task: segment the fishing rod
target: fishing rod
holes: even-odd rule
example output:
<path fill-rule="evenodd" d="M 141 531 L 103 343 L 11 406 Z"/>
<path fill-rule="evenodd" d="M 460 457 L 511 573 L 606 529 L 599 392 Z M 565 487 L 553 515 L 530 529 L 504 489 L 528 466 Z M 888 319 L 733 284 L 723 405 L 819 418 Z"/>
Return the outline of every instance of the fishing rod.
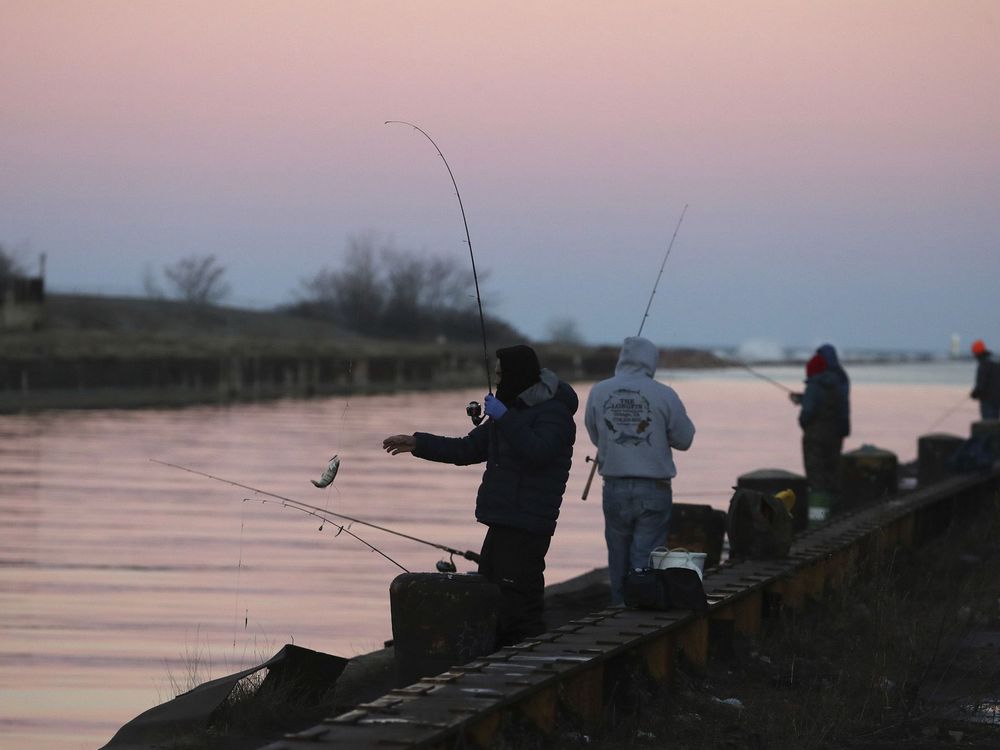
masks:
<path fill-rule="evenodd" d="M 650 308 L 666 263 L 671 251 L 688 206 L 688 204 L 685 204 L 675 229 L 660 267 L 659 272 L 649 299 L 638 331 L 637 336 L 641 336 L 642 331 L 645 322 L 648 317 Z"/>
<path fill-rule="evenodd" d="M 649 315 L 650 308 L 664 270 L 666 262 L 669 257 L 681 224 L 688 208 L 688 204 L 685 204 L 673 233 L 662 262 L 645 310 L 636 337 L 641 336 L 645 322 Z M 581 496 L 582 500 L 586 501 L 598 466 L 598 455 L 591 459 L 588 455 L 585 461 L 592 461 L 593 465 L 589 473 L 587 481 Z"/>
<path fill-rule="evenodd" d="M 488 350 L 484 315 L 476 266 L 466 215 L 457 182 L 450 166 L 440 148 L 427 132 L 420 127 L 407 121 L 389 120 L 383 124 L 401 124 L 411 127 L 423 135 L 433 146 L 444 163 L 453 184 L 460 208 L 471 259 L 481 330 L 484 354 L 484 362 L 488 386 L 488 393 L 492 395 L 492 378 Z M 481 405 L 474 401 L 468 404 L 466 411 L 474 425 L 478 426 L 484 419 Z"/>
<path fill-rule="evenodd" d="M 183 466 L 155 459 L 148 459 L 152 462 L 207 478 L 282 501 L 301 510 L 306 509 L 318 514 L 325 514 L 349 522 L 366 526 L 447 552 L 451 555 L 457 555 L 474 562 L 479 562 L 479 555 L 471 550 L 463 551 L 397 531 L 374 523 L 331 511 L 296 500 L 247 485 Z"/>
<path fill-rule="evenodd" d="M 774 385 L 790 394 L 794 394 L 794 391 L 785 385 L 775 379 L 760 372 L 751 367 L 747 364 L 739 360 L 731 359 L 724 359 L 725 362 L 736 365 L 745 369 L 753 375 Z"/>
<path fill-rule="evenodd" d="M 349 528 L 330 519 L 319 513 L 294 505 L 287 501 L 281 501 L 280 506 L 299 511 L 319 519 L 322 523 L 318 530 L 322 531 L 325 524 L 330 523 L 337 528 L 337 532 L 334 538 L 342 533 L 346 533 L 357 540 L 395 565 L 408 574 L 410 571 L 388 555 L 353 532 Z M 244 498 L 243 502 L 259 502 L 264 505 L 269 504 L 277 504 L 275 501 L 262 498 Z"/>

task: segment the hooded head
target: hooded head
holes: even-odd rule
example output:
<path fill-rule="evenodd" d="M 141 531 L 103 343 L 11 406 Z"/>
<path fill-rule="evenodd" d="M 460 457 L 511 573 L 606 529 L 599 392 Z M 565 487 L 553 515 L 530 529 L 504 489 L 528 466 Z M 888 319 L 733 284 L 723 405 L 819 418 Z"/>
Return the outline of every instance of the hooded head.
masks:
<path fill-rule="evenodd" d="M 627 337 L 624 342 L 615 371 L 615 375 L 644 375 L 650 378 L 654 377 L 659 358 L 659 354 L 655 345 L 647 339 L 638 336 L 634 337 Z"/>
<path fill-rule="evenodd" d="M 839 360 L 836 350 L 832 345 L 827 343 L 822 345 L 816 350 L 816 354 L 820 356 L 824 359 L 828 369 L 834 370 L 837 369 L 842 369 Z"/>
<path fill-rule="evenodd" d="M 533 349 L 525 345 L 517 345 L 511 347 L 503 348 L 496 351 L 496 355 L 500 366 L 500 376 L 497 388 L 496 397 L 509 408 L 513 407 L 521 393 L 539 381 L 541 370 L 538 358 Z"/>
<path fill-rule="evenodd" d="M 986 353 L 987 351 L 985 344 L 983 340 L 980 339 L 973 342 L 971 346 L 971 351 L 974 356 L 978 356 Z"/>
<path fill-rule="evenodd" d="M 827 362 L 821 355 L 817 353 L 806 363 L 806 374 L 807 378 L 820 374 L 827 370 Z"/>

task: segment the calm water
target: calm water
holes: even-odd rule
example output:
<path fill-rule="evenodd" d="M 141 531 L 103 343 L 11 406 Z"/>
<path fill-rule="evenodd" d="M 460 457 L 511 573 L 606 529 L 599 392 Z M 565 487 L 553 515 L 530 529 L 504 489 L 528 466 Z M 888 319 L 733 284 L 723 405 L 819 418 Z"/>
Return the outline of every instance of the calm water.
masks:
<path fill-rule="evenodd" d="M 449 467 L 380 451 L 383 436 L 420 429 L 457 436 L 469 429 L 463 406 L 480 392 L 464 391 L 172 410 L 58 412 L 0 419 L 0 749 L 96 748 L 106 742 L 123 722 L 191 685 L 263 660 L 287 642 L 345 657 L 376 649 L 390 636 L 388 586 L 400 570 L 347 536 L 305 515 L 256 500 L 246 491 L 151 463 L 150 458 L 176 463 L 371 521 L 453 547 L 478 550 L 485 529 L 473 521 L 473 502 L 481 467 Z M 662 372 L 660 378 L 675 385 L 699 429 L 692 450 L 679 456 L 675 500 L 725 506 L 737 475 L 768 466 L 802 472 L 795 409 L 777 387 L 740 370 L 721 372 Z M 933 430 L 965 435 L 978 412 L 966 395 L 974 373 L 971 363 L 852 368 L 854 429 L 846 450 L 868 442 L 893 451 L 905 462 L 915 458 L 917 436 Z M 548 558 L 547 580 L 552 583 L 605 564 L 599 487 L 587 503 L 579 499 L 589 468 L 582 457 L 594 454 L 579 417 L 580 437 L 559 525 Z M 441 556 L 436 550 L 356 525 L 351 529 L 412 571 L 428 571 Z M 311 484 L 334 452 L 343 458 L 339 477 L 331 488 L 317 491 Z M 763 372 L 793 388 L 800 388 L 800 369 L 763 368 Z M 577 384 L 582 403 L 590 386 Z"/>

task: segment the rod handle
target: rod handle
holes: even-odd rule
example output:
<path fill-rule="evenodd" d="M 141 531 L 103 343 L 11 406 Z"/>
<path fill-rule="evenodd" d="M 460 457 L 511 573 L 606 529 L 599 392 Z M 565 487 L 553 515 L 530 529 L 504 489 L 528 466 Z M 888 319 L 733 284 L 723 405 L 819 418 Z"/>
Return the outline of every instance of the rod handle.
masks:
<path fill-rule="evenodd" d="M 597 458 L 592 458 L 588 455 L 584 461 L 593 463 L 590 473 L 582 494 L 580 498 L 584 501 L 587 500 L 591 486 L 597 467 Z"/>

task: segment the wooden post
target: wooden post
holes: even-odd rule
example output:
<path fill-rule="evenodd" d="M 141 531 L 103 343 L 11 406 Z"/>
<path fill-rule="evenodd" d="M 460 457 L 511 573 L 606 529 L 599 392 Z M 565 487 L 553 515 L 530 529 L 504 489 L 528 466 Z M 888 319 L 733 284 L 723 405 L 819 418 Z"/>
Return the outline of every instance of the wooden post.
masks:
<path fill-rule="evenodd" d="M 555 685 L 542 689 L 523 702 L 519 704 L 520 711 L 545 735 L 550 735 L 555 728 L 555 724 L 558 693 Z"/>
<path fill-rule="evenodd" d="M 667 632 L 643 645 L 642 652 L 649 673 L 657 682 L 665 682 L 671 679 L 673 675 L 675 664 L 674 654 L 677 647 L 677 638 L 673 632 Z"/>
<path fill-rule="evenodd" d="M 565 685 L 564 692 L 565 706 L 574 717 L 581 721 L 584 726 L 590 731 L 599 729 L 604 723 L 605 713 L 603 703 L 603 693 L 604 671 L 603 664 L 599 664 L 594 667 L 583 672 L 569 679 Z"/>
<path fill-rule="evenodd" d="M 707 665 L 708 658 L 709 626 L 708 619 L 700 617 L 693 620 L 687 625 L 681 628 L 678 633 L 678 645 L 685 658 L 697 671 L 704 671 Z"/>
<path fill-rule="evenodd" d="M 501 722 L 501 711 L 495 711 L 486 715 L 478 721 L 472 724 L 465 730 L 467 735 L 473 742 L 477 746 L 481 748 L 487 748 L 491 746 L 499 730 Z"/>

